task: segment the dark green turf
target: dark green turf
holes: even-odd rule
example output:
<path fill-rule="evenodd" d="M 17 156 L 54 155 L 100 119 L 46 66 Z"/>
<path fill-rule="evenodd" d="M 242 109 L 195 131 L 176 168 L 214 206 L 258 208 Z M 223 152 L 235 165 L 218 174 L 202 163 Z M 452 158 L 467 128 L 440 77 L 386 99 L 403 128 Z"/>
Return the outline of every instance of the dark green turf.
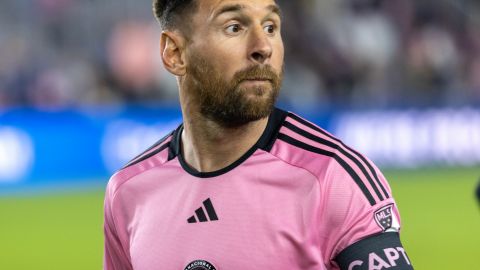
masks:
<path fill-rule="evenodd" d="M 480 176 L 480 168 L 460 169 L 447 169 L 443 168 L 418 171 L 389 172 L 385 173 L 390 182 L 395 197 L 400 209 L 402 221 L 402 241 L 416 269 L 424 270 L 469 270 L 480 269 L 480 208 L 474 197 L 474 190 Z"/>
<path fill-rule="evenodd" d="M 401 212 L 402 220 L 402 240 L 407 251 L 417 270 L 462 270 L 480 269 L 480 210 L 473 196 L 474 187 L 480 174 L 480 168 L 468 169 L 432 169 L 417 171 L 387 171 L 385 174 L 389 180 Z M 65 192 L 61 194 L 40 195 L 25 197 L 0 197 L 0 270 L 23 269 L 52 270 L 59 269 L 78 270 L 101 269 L 103 245 L 102 213 L 103 205 L 103 189 L 87 192 Z"/>
<path fill-rule="evenodd" d="M 4 270 L 17 269 L 39 269 L 52 270 L 56 269 L 71 270 L 101 269 L 102 262 L 103 242 L 103 191 L 75 193 L 70 192 L 60 195 L 56 195 L 10 198 L 0 198 L 0 269 Z"/>

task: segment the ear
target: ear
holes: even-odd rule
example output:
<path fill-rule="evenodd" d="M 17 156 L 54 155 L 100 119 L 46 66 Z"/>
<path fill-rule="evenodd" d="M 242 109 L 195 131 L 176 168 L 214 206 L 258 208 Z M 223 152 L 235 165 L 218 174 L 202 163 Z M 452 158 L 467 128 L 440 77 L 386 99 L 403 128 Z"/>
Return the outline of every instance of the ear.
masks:
<path fill-rule="evenodd" d="M 186 68 L 184 56 L 184 51 L 185 39 L 177 32 L 167 31 L 163 31 L 161 35 L 160 44 L 160 51 L 163 63 L 166 69 L 171 73 L 177 76 L 183 76 L 186 72 Z"/>

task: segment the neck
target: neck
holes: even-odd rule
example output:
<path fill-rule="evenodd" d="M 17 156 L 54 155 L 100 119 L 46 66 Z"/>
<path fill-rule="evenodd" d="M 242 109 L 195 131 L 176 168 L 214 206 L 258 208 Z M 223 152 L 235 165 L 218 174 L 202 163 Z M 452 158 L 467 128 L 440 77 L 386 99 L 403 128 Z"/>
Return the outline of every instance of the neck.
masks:
<path fill-rule="evenodd" d="M 187 112 L 183 111 L 184 123 L 184 129 L 181 136 L 182 150 L 182 154 L 185 161 L 199 172 L 212 172 L 226 167 L 236 161 L 244 154 L 258 141 L 266 127 L 269 118 L 265 118 L 239 126 L 233 127 L 226 127 L 214 121 L 208 119 L 198 113 Z"/>

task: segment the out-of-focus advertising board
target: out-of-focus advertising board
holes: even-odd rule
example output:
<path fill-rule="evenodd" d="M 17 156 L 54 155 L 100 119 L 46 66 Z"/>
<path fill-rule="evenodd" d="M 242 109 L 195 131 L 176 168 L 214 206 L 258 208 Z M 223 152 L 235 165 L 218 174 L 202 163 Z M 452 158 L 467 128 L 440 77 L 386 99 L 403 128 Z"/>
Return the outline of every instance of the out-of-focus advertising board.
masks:
<path fill-rule="evenodd" d="M 92 108 L 61 111 L 42 111 L 35 109 L 13 109 L 0 112 L 0 194 L 32 188 L 71 185 L 95 182 L 104 184 L 110 175 L 181 123 L 181 113 L 177 107 L 128 107 Z M 411 168 L 431 166 L 475 166 L 480 164 L 480 110 L 471 108 L 457 109 L 368 111 L 358 112 L 333 112 L 326 118 L 324 114 L 308 118 L 335 135 L 382 167 L 397 168 Z"/>

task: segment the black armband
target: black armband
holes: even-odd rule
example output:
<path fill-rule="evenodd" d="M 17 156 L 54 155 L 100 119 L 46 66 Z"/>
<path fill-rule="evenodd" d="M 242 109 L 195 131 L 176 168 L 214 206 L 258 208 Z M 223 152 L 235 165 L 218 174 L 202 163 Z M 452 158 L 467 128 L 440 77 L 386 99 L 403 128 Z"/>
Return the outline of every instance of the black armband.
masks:
<path fill-rule="evenodd" d="M 411 262 L 402 246 L 398 233 L 394 232 L 386 232 L 366 238 L 344 249 L 335 259 L 341 270 L 414 270 Z"/>

